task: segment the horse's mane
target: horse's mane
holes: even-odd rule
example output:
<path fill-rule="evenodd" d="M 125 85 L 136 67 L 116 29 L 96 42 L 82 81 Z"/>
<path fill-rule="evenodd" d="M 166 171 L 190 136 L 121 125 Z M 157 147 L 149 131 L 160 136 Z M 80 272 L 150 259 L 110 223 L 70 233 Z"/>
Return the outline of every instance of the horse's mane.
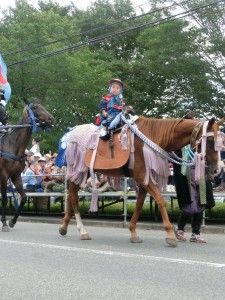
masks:
<path fill-rule="evenodd" d="M 165 147 L 173 142 L 174 135 L 174 131 L 176 127 L 183 119 L 157 119 L 142 117 L 142 116 L 137 120 L 137 124 L 140 131 L 144 134 L 150 139 L 162 147 Z"/>

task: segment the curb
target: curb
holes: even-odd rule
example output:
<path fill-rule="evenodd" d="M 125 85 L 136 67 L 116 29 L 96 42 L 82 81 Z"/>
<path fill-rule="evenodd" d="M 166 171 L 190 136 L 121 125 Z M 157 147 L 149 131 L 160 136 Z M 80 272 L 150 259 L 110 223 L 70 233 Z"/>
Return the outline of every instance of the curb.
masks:
<path fill-rule="evenodd" d="M 107 227 L 116 228 L 128 228 L 128 221 L 126 226 L 125 227 L 123 221 L 107 220 L 99 220 L 83 219 L 83 221 L 84 225 L 89 226 Z M 48 217 L 37 216 L 33 217 L 29 216 L 30 217 L 20 216 L 19 221 L 22 222 L 42 223 L 55 224 L 60 225 L 62 222 L 62 218 Z M 221 225 L 204 225 L 201 229 L 202 234 L 203 233 L 214 234 L 225 234 L 225 226 Z M 137 223 L 137 229 L 150 230 L 164 230 L 162 223 L 144 222 Z M 186 229 L 187 232 L 191 231 L 191 227 L 190 224 L 187 224 Z M 75 224 L 75 221 L 73 217 L 71 220 L 71 224 Z"/>

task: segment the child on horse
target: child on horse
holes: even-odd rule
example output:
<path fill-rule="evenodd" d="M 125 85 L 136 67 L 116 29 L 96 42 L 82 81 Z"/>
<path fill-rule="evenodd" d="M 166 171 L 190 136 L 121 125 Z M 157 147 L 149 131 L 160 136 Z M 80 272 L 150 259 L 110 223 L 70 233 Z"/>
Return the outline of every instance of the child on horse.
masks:
<path fill-rule="evenodd" d="M 102 125 L 102 126 L 100 133 L 100 138 L 105 139 L 109 138 L 109 131 L 117 126 L 111 122 L 116 118 L 117 115 L 121 113 L 125 105 L 125 103 L 122 94 L 124 87 L 125 89 L 125 85 L 120 79 L 114 78 L 116 79 L 112 79 L 108 82 L 109 86 L 109 94 L 103 96 L 99 104 L 100 114 L 99 113 L 99 118 L 97 118 L 96 125 Z"/>

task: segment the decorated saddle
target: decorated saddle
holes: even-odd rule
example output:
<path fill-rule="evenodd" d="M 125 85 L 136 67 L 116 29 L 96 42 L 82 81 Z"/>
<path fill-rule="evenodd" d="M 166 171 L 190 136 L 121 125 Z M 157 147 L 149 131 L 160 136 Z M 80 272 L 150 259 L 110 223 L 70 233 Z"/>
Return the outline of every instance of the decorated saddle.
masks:
<path fill-rule="evenodd" d="M 127 126 L 125 125 L 120 132 L 113 134 L 109 141 L 104 141 L 99 139 L 99 127 L 92 124 L 86 124 L 84 125 L 76 126 L 69 134 L 65 151 L 65 157 L 67 168 L 67 178 L 83 187 L 87 179 L 88 172 L 89 168 L 95 170 L 114 169 L 118 169 L 127 163 L 130 153 L 130 132 Z"/>
<path fill-rule="evenodd" d="M 113 134 L 110 139 L 106 141 L 99 139 L 98 133 L 92 136 L 92 142 L 88 146 L 85 156 L 85 164 L 89 167 L 91 167 L 91 163 L 94 170 L 116 169 L 120 168 L 126 164 L 129 158 L 130 152 L 130 133 L 127 127 L 128 126 L 124 126 L 121 131 Z"/>

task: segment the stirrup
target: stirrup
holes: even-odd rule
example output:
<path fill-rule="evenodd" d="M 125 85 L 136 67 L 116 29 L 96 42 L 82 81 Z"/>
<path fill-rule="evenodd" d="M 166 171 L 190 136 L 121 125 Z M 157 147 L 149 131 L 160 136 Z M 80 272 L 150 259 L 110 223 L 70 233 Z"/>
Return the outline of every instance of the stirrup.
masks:
<path fill-rule="evenodd" d="M 101 128 L 100 133 L 100 139 L 104 140 L 108 140 L 110 137 L 110 133 L 107 129 L 103 128 Z"/>
<path fill-rule="evenodd" d="M 110 134 L 108 131 L 106 134 L 101 136 L 100 134 L 100 139 L 105 140 L 109 140 L 110 136 Z"/>

